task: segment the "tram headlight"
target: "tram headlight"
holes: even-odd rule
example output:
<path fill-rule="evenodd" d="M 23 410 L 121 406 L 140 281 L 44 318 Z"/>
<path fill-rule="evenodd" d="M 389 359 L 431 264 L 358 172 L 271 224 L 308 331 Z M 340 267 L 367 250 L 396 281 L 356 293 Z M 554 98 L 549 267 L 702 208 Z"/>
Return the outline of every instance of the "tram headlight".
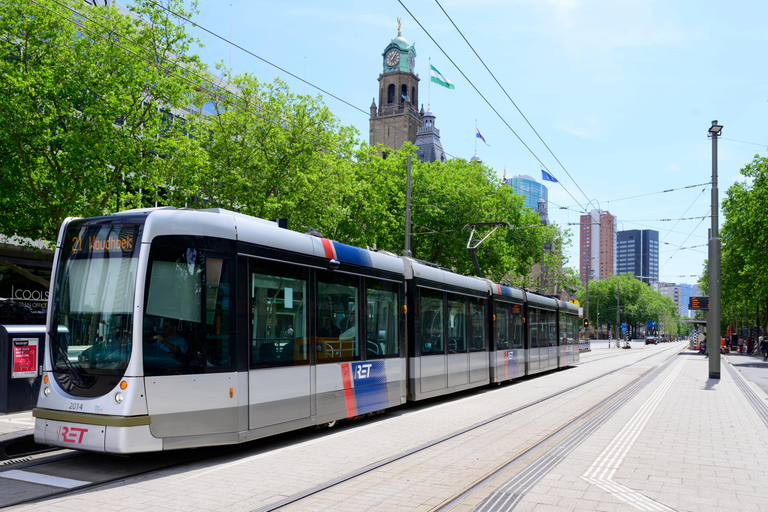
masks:
<path fill-rule="evenodd" d="M 120 392 L 115 393 L 115 394 L 113 398 L 114 403 L 119 405 L 120 404 L 122 403 L 123 399 L 123 394 Z"/>
<path fill-rule="evenodd" d="M 51 390 L 50 387 L 46 386 L 43 391 L 43 393 L 44 397 L 48 397 L 50 393 Z"/>

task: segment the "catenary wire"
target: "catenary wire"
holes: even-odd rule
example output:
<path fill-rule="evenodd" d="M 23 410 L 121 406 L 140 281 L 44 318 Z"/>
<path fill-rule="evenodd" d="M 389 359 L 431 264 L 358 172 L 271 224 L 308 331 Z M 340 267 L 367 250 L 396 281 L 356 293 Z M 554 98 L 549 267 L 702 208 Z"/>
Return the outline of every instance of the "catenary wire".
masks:
<path fill-rule="evenodd" d="M 525 115 L 508 93 L 474 48 L 461 31 L 453 20 L 448 14 L 438 0 L 435 0 L 436 3 L 479 60 L 519 113 L 549 152 L 587 200 L 589 202 L 590 200 L 556 155 L 533 126 Z M 564 187 L 561 182 L 561 186 Z"/>
<path fill-rule="evenodd" d="M 523 145 L 528 151 L 540 164 L 543 168 L 548 170 L 548 168 L 537 155 L 523 140 L 520 136 L 509 124 L 506 120 L 483 94 L 479 90 L 456 63 L 440 45 L 408 8 L 405 5 L 402 0 L 397 0 L 406 11 L 453 65 L 491 109 Z M 563 188 L 574 201 L 581 206 L 581 204 L 564 185 Z M 582 211 L 587 211 L 583 206 Z"/>

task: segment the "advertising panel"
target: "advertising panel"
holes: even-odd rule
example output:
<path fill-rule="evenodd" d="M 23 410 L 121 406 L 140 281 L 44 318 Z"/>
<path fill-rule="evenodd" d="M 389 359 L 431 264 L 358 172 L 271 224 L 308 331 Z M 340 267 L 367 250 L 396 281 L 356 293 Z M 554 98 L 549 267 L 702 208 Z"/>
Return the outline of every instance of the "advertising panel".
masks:
<path fill-rule="evenodd" d="M 12 342 L 13 351 L 11 379 L 29 378 L 38 376 L 38 369 L 37 365 L 38 355 L 38 338 L 13 338 Z"/>

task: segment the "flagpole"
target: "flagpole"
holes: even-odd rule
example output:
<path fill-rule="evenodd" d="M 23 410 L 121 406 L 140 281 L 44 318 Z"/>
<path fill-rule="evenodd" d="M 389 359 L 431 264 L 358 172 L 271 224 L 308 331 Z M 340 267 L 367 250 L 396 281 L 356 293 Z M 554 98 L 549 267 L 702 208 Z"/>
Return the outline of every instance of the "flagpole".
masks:
<path fill-rule="evenodd" d="M 429 57 L 428 60 L 429 67 L 428 74 L 429 78 L 428 87 L 428 110 L 430 110 L 431 104 L 431 57 Z"/>
<path fill-rule="evenodd" d="M 475 156 L 477 153 L 477 135 L 478 131 L 477 126 L 477 122 L 475 119 L 476 123 L 476 127 L 475 142 Z"/>

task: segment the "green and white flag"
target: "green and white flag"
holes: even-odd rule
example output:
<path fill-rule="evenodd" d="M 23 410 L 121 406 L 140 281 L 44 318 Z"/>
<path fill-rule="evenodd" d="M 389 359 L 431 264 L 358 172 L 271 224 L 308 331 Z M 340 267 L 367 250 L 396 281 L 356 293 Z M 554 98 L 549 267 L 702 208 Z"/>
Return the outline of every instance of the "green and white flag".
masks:
<path fill-rule="evenodd" d="M 431 82 L 434 82 L 444 87 L 451 89 L 456 89 L 453 83 L 442 75 L 435 67 L 430 64 L 431 71 L 430 76 L 431 74 Z"/>

